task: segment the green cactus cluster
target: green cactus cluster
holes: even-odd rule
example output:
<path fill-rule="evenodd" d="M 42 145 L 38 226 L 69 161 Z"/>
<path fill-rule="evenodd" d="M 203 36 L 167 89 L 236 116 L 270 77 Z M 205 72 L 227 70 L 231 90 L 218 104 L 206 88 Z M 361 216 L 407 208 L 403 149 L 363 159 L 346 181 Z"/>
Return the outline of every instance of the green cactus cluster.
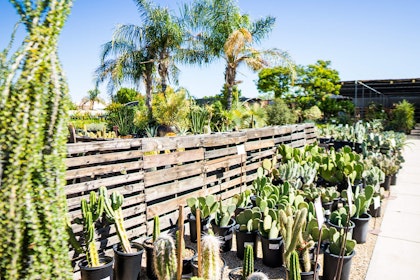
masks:
<path fill-rule="evenodd" d="M 288 279 L 291 280 L 300 280 L 301 278 L 301 271 L 299 261 L 299 256 L 295 249 L 293 250 L 290 255 L 288 261 L 289 265 L 288 272 Z"/>
<path fill-rule="evenodd" d="M 250 275 L 254 272 L 254 255 L 253 246 L 249 245 L 247 245 L 244 250 L 244 256 L 242 274 L 242 279 L 244 280 Z"/>
<path fill-rule="evenodd" d="M 175 243 L 173 239 L 170 235 L 165 234 L 161 234 L 158 238 L 154 243 L 154 254 L 153 263 L 155 271 L 156 276 L 158 280 L 176 280 L 177 264 L 177 259 Z"/>
<path fill-rule="evenodd" d="M 214 195 L 208 195 L 204 197 L 197 197 L 199 198 L 191 197 L 187 198 L 187 204 L 190 208 L 192 214 L 195 215 L 197 208 L 200 212 L 200 217 L 202 220 L 205 219 L 216 212 L 218 208 L 218 203 L 216 200 Z"/>
<path fill-rule="evenodd" d="M 292 159 L 288 161 L 279 165 L 278 170 L 278 178 L 282 180 L 283 182 L 286 181 L 296 184 L 302 185 L 302 181 L 300 179 L 302 172 L 302 165 L 294 160 L 295 159 Z"/>
<path fill-rule="evenodd" d="M 201 255 L 202 265 L 202 277 L 205 279 L 212 279 L 216 280 L 220 279 L 221 275 L 221 269 L 222 271 L 221 262 L 220 249 L 221 243 L 219 239 L 213 235 L 209 234 L 203 236 L 201 241 L 202 247 Z"/>
<path fill-rule="evenodd" d="M 280 235 L 280 224 L 279 215 L 277 211 L 273 209 L 268 209 L 266 214 L 264 214 L 264 216 L 259 225 L 259 232 L 264 236 L 269 239 L 274 239 L 279 237 Z"/>
<path fill-rule="evenodd" d="M 353 205 L 352 209 L 352 213 L 348 214 L 349 208 L 350 207 L 346 206 L 345 207 L 341 207 L 331 213 L 329 221 L 333 224 L 339 227 L 344 227 L 349 223 L 349 219 L 353 216 L 354 216 L 356 212 L 356 209 Z"/>
<path fill-rule="evenodd" d="M 83 225 L 84 238 L 85 250 L 86 257 L 89 267 L 95 267 L 100 266 L 99 256 L 98 251 L 95 244 L 95 224 L 98 219 L 102 216 L 104 209 L 104 197 L 100 195 L 98 196 L 94 191 L 90 191 L 89 202 L 83 197 L 81 201 L 81 205 L 82 219 L 76 221 Z"/>
<path fill-rule="evenodd" d="M 345 242 L 344 247 L 344 256 L 346 256 L 351 255 L 355 248 L 356 244 L 357 244 L 355 240 L 347 238 L 345 240 L 345 236 L 344 231 L 342 228 L 339 232 L 336 228 L 333 227 L 329 228 L 329 252 L 335 255 L 340 255 L 341 249 L 343 245 L 343 242 Z"/>
<path fill-rule="evenodd" d="M 250 232 L 258 230 L 259 226 L 260 220 L 262 216 L 260 208 L 256 207 L 251 208 L 253 209 L 246 209 L 240 213 L 236 216 L 236 222 L 239 226 L 239 231 Z"/>
<path fill-rule="evenodd" d="M 116 231 L 118 236 L 121 243 L 122 250 L 126 253 L 132 253 L 130 242 L 123 223 L 124 219 L 122 211 L 122 206 L 124 199 L 123 195 L 117 192 L 113 192 L 108 198 L 107 189 L 104 187 L 100 187 L 99 190 L 100 196 L 102 196 L 104 200 L 105 207 L 104 208 L 107 220 L 115 225 Z"/>
<path fill-rule="evenodd" d="M 223 227 L 227 226 L 229 224 L 230 220 L 234 214 L 236 207 L 236 205 L 232 204 L 225 205 L 221 202 L 223 201 L 219 201 L 218 209 L 217 210 L 214 219 L 217 226 Z"/>
<path fill-rule="evenodd" d="M 367 211 L 372 201 L 375 191 L 374 187 L 370 185 L 368 185 L 362 190 L 358 185 L 355 189 L 354 194 L 352 191 L 352 195 L 354 202 L 354 210 L 351 214 L 350 217 L 354 217 L 359 218 L 362 214 L 367 213 Z M 347 198 L 347 191 L 343 190 L 341 194 L 342 198 Z"/>
<path fill-rule="evenodd" d="M 329 187 L 320 187 L 318 188 L 321 196 L 321 199 L 322 203 L 326 203 L 331 202 L 336 199 L 340 197 L 340 193 L 337 191 L 337 187 L 333 186 Z"/>
<path fill-rule="evenodd" d="M 244 208 L 251 204 L 251 200 L 250 198 L 252 193 L 250 189 L 246 189 L 239 194 L 235 194 L 232 199 L 233 203 L 235 204 L 237 208 Z"/>
<path fill-rule="evenodd" d="M 316 179 L 317 177 L 319 165 L 318 163 L 314 161 L 315 162 L 306 162 L 306 163 L 302 165 L 301 172 L 301 179 L 303 184 L 307 186 L 311 185 Z"/>

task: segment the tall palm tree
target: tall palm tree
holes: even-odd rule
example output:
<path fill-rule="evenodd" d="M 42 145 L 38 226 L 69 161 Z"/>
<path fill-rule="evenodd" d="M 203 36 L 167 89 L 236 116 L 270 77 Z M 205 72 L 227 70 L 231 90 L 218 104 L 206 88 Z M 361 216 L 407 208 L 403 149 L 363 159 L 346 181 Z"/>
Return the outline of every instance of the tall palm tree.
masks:
<path fill-rule="evenodd" d="M 225 75 L 225 85 L 227 89 L 227 108 L 230 109 L 232 105 L 232 90 L 235 85 L 241 82 L 236 80 L 237 70 L 240 65 L 244 64 L 254 71 L 260 70 L 273 64 L 277 64 L 282 58 L 291 67 L 293 67 L 288 56 L 288 54 L 277 49 L 258 50 L 252 47 L 253 37 L 250 31 L 245 28 L 241 28 L 232 32 L 229 36 L 224 45 L 224 58 L 226 62 Z"/>
<path fill-rule="evenodd" d="M 99 83 L 109 78 L 108 90 L 112 93 L 115 88 L 126 82 L 131 83 L 138 87 L 140 82 L 144 82 L 146 94 L 146 103 L 151 116 L 152 102 L 152 90 L 153 86 L 156 81 L 155 73 L 159 74 L 161 90 L 165 93 L 170 76 L 176 84 L 179 71 L 175 64 L 175 60 L 172 58 L 182 42 L 183 36 L 183 30 L 177 18 L 170 12 L 168 8 L 156 7 L 148 0 L 135 0 L 141 19 L 141 25 L 139 26 L 132 24 L 117 26 L 111 41 L 106 43 L 103 47 L 101 56 L 102 61 L 96 72 Z"/>
<path fill-rule="evenodd" d="M 236 75 L 236 67 L 229 61 L 233 58 L 227 56 L 232 54 L 225 51 L 226 46 L 233 46 L 233 49 L 228 49 L 233 51 L 235 42 L 233 42 L 240 39 L 246 44 L 250 43 L 248 38 L 252 38 L 252 42 L 257 43 L 268 35 L 275 23 L 275 18 L 269 16 L 252 22 L 248 14 L 242 14 L 235 0 L 196 0 L 190 7 L 185 6 L 184 13 L 184 19 L 189 25 L 191 29 L 196 30 L 199 40 L 202 44 L 200 47 L 204 51 L 206 63 L 218 59 L 225 58 L 227 62 L 225 74 L 225 84 L 228 89 L 228 97 L 227 108 L 230 109 L 232 105 L 232 87 L 235 83 Z"/>

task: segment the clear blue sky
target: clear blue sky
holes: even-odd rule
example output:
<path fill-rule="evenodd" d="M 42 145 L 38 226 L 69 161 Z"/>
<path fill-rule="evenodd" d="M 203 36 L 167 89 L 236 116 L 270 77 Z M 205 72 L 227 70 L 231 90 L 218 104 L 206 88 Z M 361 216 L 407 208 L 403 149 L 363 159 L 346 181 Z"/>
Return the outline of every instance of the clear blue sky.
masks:
<path fill-rule="evenodd" d="M 420 1 L 416 0 L 358 0 L 348 1 L 326 0 L 238 0 L 239 5 L 243 13 L 249 13 L 253 19 L 269 15 L 276 17 L 276 25 L 269 38 L 263 41 L 259 48 L 277 48 L 287 51 L 298 65 L 306 65 L 314 63 L 319 59 L 331 61 L 333 68 L 339 71 L 341 80 L 352 80 L 414 78 L 420 77 Z M 132 0 L 75 0 L 71 14 L 60 37 L 59 50 L 60 56 L 68 81 L 72 100 L 77 102 L 87 95 L 87 91 L 94 88 L 93 71 L 99 64 L 100 45 L 111 39 L 112 33 L 116 25 L 126 23 L 141 24 L 136 6 Z M 222 61 L 206 67 L 183 66 L 179 85 L 188 89 L 191 95 L 198 97 L 219 93 L 223 83 L 224 65 Z M 0 50 L 5 47 L 14 24 L 18 20 L 15 10 L 7 0 L 0 0 Z M 238 79 L 245 81 L 239 86 L 244 96 L 253 97 L 258 95 L 255 83 L 258 76 L 241 67 Z M 154 0 L 156 4 L 169 7 L 178 13 L 178 3 L 191 2 L 186 0 Z M 104 99 L 108 96 L 104 88 L 100 88 Z"/>

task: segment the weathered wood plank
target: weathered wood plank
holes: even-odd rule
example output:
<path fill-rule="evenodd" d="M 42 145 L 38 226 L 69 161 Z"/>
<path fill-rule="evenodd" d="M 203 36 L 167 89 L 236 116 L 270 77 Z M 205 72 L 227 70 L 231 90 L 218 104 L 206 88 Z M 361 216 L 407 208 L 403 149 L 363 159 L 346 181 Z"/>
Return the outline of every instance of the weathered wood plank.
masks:
<path fill-rule="evenodd" d="M 72 157 L 65 160 L 66 167 L 68 168 L 80 166 L 89 165 L 107 162 L 118 161 L 136 158 L 142 158 L 143 152 L 139 150 L 128 150 L 130 151 L 119 152 L 107 153 L 77 157 Z"/>
<path fill-rule="evenodd" d="M 139 169 L 142 169 L 143 165 L 143 161 L 134 161 L 130 162 L 126 162 L 106 165 L 88 167 L 71 170 L 66 171 L 65 179 L 68 180 L 79 178 L 87 177 L 91 177 L 103 175 L 113 173 L 117 173 L 124 174 L 128 171 Z"/>
<path fill-rule="evenodd" d="M 252 129 L 246 130 L 248 140 L 273 137 L 275 130 L 275 128 L 273 127 L 263 127 L 265 128 Z"/>
<path fill-rule="evenodd" d="M 203 173 L 204 167 L 204 162 L 194 162 L 196 163 L 185 164 L 178 166 L 174 166 L 167 169 L 156 170 L 154 171 L 149 171 L 145 173 L 144 180 L 146 187 L 147 187 L 163 183 L 181 179 L 186 177 L 195 176 L 199 176 Z"/>
<path fill-rule="evenodd" d="M 201 176 L 199 177 L 195 176 L 190 178 L 161 185 L 147 188 L 145 189 L 146 199 L 146 203 L 154 200 L 172 195 L 174 195 L 178 193 L 183 192 L 203 186 L 203 177 Z"/>
<path fill-rule="evenodd" d="M 136 139 L 124 139 L 112 141 L 89 142 L 81 143 L 75 143 L 67 144 L 67 152 L 69 155 L 83 153 L 92 152 L 105 151 L 122 150 L 136 148 L 141 147 L 142 143 L 142 139 Z"/>
<path fill-rule="evenodd" d="M 179 164 L 187 162 L 197 161 L 200 160 L 204 160 L 204 148 L 197 148 L 199 149 L 182 151 L 172 152 L 168 154 L 148 155 L 143 157 L 144 167 L 145 169 L 150 168 L 157 167 L 174 164 Z"/>
<path fill-rule="evenodd" d="M 190 148 L 197 148 L 201 147 L 203 135 L 191 135 L 187 136 L 164 137 L 144 138 L 143 141 L 142 148 L 143 152 L 158 151 L 172 150 Z"/>
<path fill-rule="evenodd" d="M 262 149 L 267 148 L 271 148 L 275 146 L 274 139 L 265 139 L 267 140 L 262 140 L 249 142 L 245 143 L 245 149 L 246 151 L 250 151 Z"/>
<path fill-rule="evenodd" d="M 243 163 L 247 162 L 246 161 L 246 156 L 244 155 L 231 155 L 233 156 L 228 156 L 223 158 L 219 158 L 207 161 L 205 164 L 205 172 L 211 172 L 221 168 L 227 169 L 231 166 Z"/>
<path fill-rule="evenodd" d="M 244 132 L 233 132 L 231 133 L 219 133 L 208 135 L 206 135 L 203 139 L 203 144 L 202 142 L 203 147 L 214 147 L 228 145 L 237 145 L 246 142 L 247 138 L 246 133 Z"/>
<path fill-rule="evenodd" d="M 215 158 L 218 158 L 226 156 L 238 154 L 238 146 L 234 146 L 232 147 L 228 147 L 220 148 L 212 150 L 206 150 L 205 153 L 205 157 L 207 160 Z"/>
<path fill-rule="evenodd" d="M 66 195 L 70 195 L 82 192 L 90 192 L 91 190 L 95 190 L 102 186 L 108 187 L 123 184 L 128 184 L 135 181 L 139 181 L 143 180 L 144 176 L 143 170 L 138 172 L 121 175 L 100 179 L 93 180 L 80 183 L 66 185 L 65 190 Z"/>

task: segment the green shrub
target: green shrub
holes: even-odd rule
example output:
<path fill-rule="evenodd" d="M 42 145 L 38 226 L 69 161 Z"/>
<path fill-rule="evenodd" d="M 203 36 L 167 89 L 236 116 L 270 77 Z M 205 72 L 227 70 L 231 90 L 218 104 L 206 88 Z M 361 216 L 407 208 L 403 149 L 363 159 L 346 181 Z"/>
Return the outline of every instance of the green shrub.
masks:
<path fill-rule="evenodd" d="M 273 104 L 269 105 L 267 108 L 267 121 L 268 125 L 277 125 L 292 124 L 297 122 L 298 118 L 288 106 L 283 99 L 279 98 L 276 98 Z"/>
<path fill-rule="evenodd" d="M 322 118 L 322 113 L 318 106 L 315 105 L 308 109 L 303 111 L 303 116 L 304 120 L 315 121 L 316 121 Z"/>
<path fill-rule="evenodd" d="M 405 100 L 402 101 L 395 105 L 395 109 L 392 110 L 391 115 L 391 119 L 389 125 L 390 125 L 390 129 L 401 132 L 409 133 L 411 129 L 415 126 L 415 118 L 414 120 L 415 109 L 414 105 Z"/>

